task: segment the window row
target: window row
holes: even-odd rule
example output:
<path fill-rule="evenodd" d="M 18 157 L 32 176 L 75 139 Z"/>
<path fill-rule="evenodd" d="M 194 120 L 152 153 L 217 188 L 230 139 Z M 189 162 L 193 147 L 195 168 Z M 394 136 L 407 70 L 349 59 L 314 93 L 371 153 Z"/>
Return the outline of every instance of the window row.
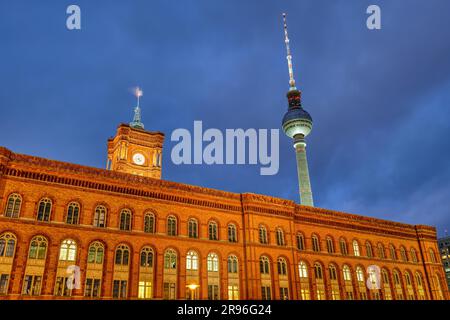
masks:
<path fill-rule="evenodd" d="M 17 218 L 19 217 L 22 200 L 21 196 L 16 193 L 12 193 L 8 198 L 4 216 L 12 218 Z M 38 202 L 36 219 L 39 221 L 49 222 L 51 218 L 52 208 L 52 200 L 48 198 L 43 198 Z M 81 205 L 77 202 L 73 201 L 68 204 L 66 209 L 65 220 L 66 224 L 79 224 Z M 103 228 L 107 227 L 107 208 L 102 205 L 98 205 L 94 211 L 93 226 Z M 130 209 L 121 209 L 119 216 L 119 229 L 125 231 L 131 231 L 133 218 L 132 213 Z M 144 216 L 144 221 L 143 230 L 147 233 L 156 233 L 156 218 L 155 214 L 151 212 L 147 212 Z M 178 235 L 178 222 L 175 216 L 171 215 L 166 218 L 166 234 L 170 236 L 174 236 Z M 187 233 L 189 238 L 199 238 L 199 224 L 198 220 L 194 218 L 190 218 L 187 223 Z M 219 240 L 219 227 L 217 221 L 209 221 L 208 226 L 208 240 Z M 229 242 L 238 242 L 237 231 L 237 226 L 233 223 L 227 224 L 227 237 Z"/>

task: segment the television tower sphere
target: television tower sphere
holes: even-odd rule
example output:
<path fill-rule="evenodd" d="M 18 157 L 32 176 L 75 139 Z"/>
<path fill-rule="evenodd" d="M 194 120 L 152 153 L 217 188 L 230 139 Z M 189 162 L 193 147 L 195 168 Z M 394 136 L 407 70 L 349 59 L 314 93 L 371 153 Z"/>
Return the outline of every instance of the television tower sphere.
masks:
<path fill-rule="evenodd" d="M 302 135 L 305 137 L 311 132 L 312 128 L 313 122 L 312 118 L 308 112 L 301 107 L 292 108 L 287 111 L 283 118 L 282 123 L 283 130 L 288 137 L 293 138 L 298 135 Z"/>

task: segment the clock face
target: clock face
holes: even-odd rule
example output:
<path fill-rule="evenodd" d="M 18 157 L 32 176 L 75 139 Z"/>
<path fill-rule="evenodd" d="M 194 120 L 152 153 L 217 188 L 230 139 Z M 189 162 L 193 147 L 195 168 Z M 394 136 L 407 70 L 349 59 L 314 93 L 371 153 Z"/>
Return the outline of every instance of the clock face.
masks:
<path fill-rule="evenodd" d="M 133 156 L 133 162 L 138 165 L 143 165 L 145 161 L 145 157 L 140 153 L 135 153 Z"/>

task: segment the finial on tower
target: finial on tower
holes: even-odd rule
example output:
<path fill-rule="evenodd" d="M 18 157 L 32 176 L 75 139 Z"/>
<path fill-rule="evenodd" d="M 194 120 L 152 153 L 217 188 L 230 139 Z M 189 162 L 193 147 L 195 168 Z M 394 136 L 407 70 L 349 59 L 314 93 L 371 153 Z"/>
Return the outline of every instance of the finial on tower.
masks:
<path fill-rule="evenodd" d="M 136 96 L 137 100 L 137 104 L 134 110 L 134 115 L 133 120 L 134 121 L 130 122 L 130 126 L 134 128 L 144 129 L 144 125 L 141 121 L 141 117 L 140 108 L 139 103 L 140 105 L 140 98 L 143 94 L 143 91 L 138 87 L 137 87 L 133 89 L 134 95 Z"/>
<path fill-rule="evenodd" d="M 285 38 L 285 42 L 287 54 L 288 67 L 289 71 L 289 80 L 290 90 L 297 90 L 295 85 L 295 81 L 293 72 L 292 57 L 290 50 L 288 34 L 286 18 L 286 13 L 283 13 L 284 30 Z"/>

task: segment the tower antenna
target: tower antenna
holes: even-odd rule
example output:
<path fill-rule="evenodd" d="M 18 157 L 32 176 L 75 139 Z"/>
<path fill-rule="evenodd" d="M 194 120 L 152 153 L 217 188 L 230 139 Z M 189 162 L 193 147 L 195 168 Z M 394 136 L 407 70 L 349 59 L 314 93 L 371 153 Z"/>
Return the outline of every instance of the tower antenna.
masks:
<path fill-rule="evenodd" d="M 289 80 L 290 90 L 296 90 L 294 75 L 293 70 L 292 57 L 290 49 L 289 42 L 288 32 L 286 18 L 286 13 L 283 13 L 284 32 L 285 38 L 285 42 L 287 54 L 286 58 L 287 58 L 289 74 Z"/>
<path fill-rule="evenodd" d="M 144 129 L 144 125 L 141 121 L 141 117 L 140 104 L 140 98 L 143 94 L 143 92 L 141 88 L 137 87 L 133 89 L 134 95 L 136 96 L 137 100 L 137 104 L 134 110 L 134 115 L 133 120 L 130 124 L 131 127 L 135 128 Z"/>

